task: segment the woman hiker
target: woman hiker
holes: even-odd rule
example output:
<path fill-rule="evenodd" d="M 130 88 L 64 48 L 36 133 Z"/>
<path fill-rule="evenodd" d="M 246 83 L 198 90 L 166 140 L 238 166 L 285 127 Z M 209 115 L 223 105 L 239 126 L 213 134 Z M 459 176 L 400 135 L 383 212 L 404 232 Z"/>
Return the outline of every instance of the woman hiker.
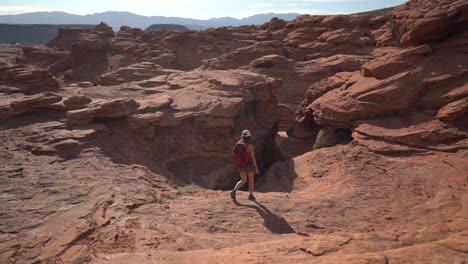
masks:
<path fill-rule="evenodd" d="M 234 161 L 236 168 L 240 175 L 241 179 L 236 185 L 234 189 L 231 193 L 232 200 L 236 200 L 236 191 L 240 189 L 248 180 L 249 182 L 249 190 L 250 194 L 248 198 L 250 200 L 256 200 L 253 194 L 254 186 L 254 173 L 259 174 L 259 171 L 256 160 L 253 146 L 251 143 L 251 132 L 248 130 L 244 130 L 242 133 L 241 139 L 235 146 L 233 150 L 234 154 Z"/>

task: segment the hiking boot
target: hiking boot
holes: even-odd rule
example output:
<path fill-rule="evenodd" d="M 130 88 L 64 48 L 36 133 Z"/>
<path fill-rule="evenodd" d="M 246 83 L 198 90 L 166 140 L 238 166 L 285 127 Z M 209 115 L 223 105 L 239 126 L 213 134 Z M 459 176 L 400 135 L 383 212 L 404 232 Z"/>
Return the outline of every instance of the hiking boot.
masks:
<path fill-rule="evenodd" d="M 236 191 L 231 191 L 231 198 L 234 200 L 236 200 Z"/>
<path fill-rule="evenodd" d="M 249 195 L 248 199 L 252 201 L 255 201 L 256 199 L 253 195 Z"/>

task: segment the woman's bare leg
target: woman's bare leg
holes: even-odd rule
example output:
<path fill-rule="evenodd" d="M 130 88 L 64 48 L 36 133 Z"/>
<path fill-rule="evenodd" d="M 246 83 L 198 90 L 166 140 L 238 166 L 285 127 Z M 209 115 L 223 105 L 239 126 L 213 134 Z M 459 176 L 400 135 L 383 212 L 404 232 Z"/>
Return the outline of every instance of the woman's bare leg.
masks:
<path fill-rule="evenodd" d="M 249 189 L 250 195 L 253 195 L 254 187 L 254 172 L 252 171 L 253 172 L 249 172 L 248 175 L 249 185 Z"/>
<path fill-rule="evenodd" d="M 241 172 L 240 173 L 239 172 L 241 179 L 236 185 L 234 189 L 234 191 L 236 191 L 242 187 L 247 181 L 247 173 L 245 172 Z"/>

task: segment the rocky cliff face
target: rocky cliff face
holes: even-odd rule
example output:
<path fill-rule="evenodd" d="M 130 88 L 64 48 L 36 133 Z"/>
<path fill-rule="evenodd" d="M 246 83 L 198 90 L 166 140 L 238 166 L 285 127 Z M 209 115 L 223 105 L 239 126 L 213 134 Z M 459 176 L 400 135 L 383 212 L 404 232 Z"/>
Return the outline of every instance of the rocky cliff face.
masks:
<path fill-rule="evenodd" d="M 431 1 L 413 0 L 394 9 L 391 16 L 302 16 L 291 22 L 275 19 L 263 25 L 212 29 L 200 32 L 183 31 L 156 31 L 148 33 L 124 26 L 116 34 L 103 22 L 93 30 L 61 29 L 59 36 L 46 46 L 1 47 L 0 84 L 0 263 L 192 263 L 194 259 L 201 263 L 257 262 L 262 263 L 411 263 L 462 263 L 466 259 L 467 199 L 466 175 L 468 110 L 466 4 L 462 1 Z M 225 189 L 232 188 L 238 177 L 231 163 L 231 149 L 243 129 L 251 129 L 262 176 L 257 177 L 257 202 L 248 204 L 243 192 L 238 192 L 239 202 L 232 203 Z"/>
<path fill-rule="evenodd" d="M 466 53 L 467 33 L 464 27 L 451 31 L 451 36 L 441 41 L 424 44 L 413 48 L 402 48 L 362 64 L 359 71 L 347 73 L 343 72 L 311 85 L 298 112 L 297 126 L 290 130 L 292 135 L 314 137 L 319 127 L 349 128 L 354 130 L 356 139 L 377 152 L 405 151 L 398 145 L 404 145 L 406 151 L 429 149 L 452 151 L 466 148 L 467 131 L 464 125 L 467 121 L 465 101 L 467 92 L 466 79 L 468 69 L 466 63 L 468 59 Z M 427 33 L 420 36 L 422 42 L 436 36 L 430 31 L 426 31 L 426 27 L 437 27 L 439 20 L 428 17 L 417 23 L 412 24 L 414 28 L 404 27 L 410 32 Z M 395 9 L 395 18 L 406 14 L 406 7 L 418 4 L 410 2 L 408 4 Z M 453 12 L 464 13 L 464 6 L 460 3 L 453 6 Z M 401 30 L 400 25 L 394 24 L 394 30 Z M 377 146 L 372 143 L 376 140 L 383 141 Z M 421 5 L 425 10 L 431 6 Z M 403 45 L 408 41 L 400 39 Z"/>

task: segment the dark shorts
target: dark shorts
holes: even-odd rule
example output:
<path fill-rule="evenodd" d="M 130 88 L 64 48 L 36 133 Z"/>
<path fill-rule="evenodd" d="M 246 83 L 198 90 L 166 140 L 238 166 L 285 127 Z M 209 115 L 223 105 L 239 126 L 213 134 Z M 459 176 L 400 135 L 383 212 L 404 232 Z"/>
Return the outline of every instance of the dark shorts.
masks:
<path fill-rule="evenodd" d="M 236 167 L 236 170 L 239 172 L 243 172 L 247 173 L 255 171 L 254 170 L 254 168 L 252 164 L 248 165 L 247 167 L 243 168 Z"/>

